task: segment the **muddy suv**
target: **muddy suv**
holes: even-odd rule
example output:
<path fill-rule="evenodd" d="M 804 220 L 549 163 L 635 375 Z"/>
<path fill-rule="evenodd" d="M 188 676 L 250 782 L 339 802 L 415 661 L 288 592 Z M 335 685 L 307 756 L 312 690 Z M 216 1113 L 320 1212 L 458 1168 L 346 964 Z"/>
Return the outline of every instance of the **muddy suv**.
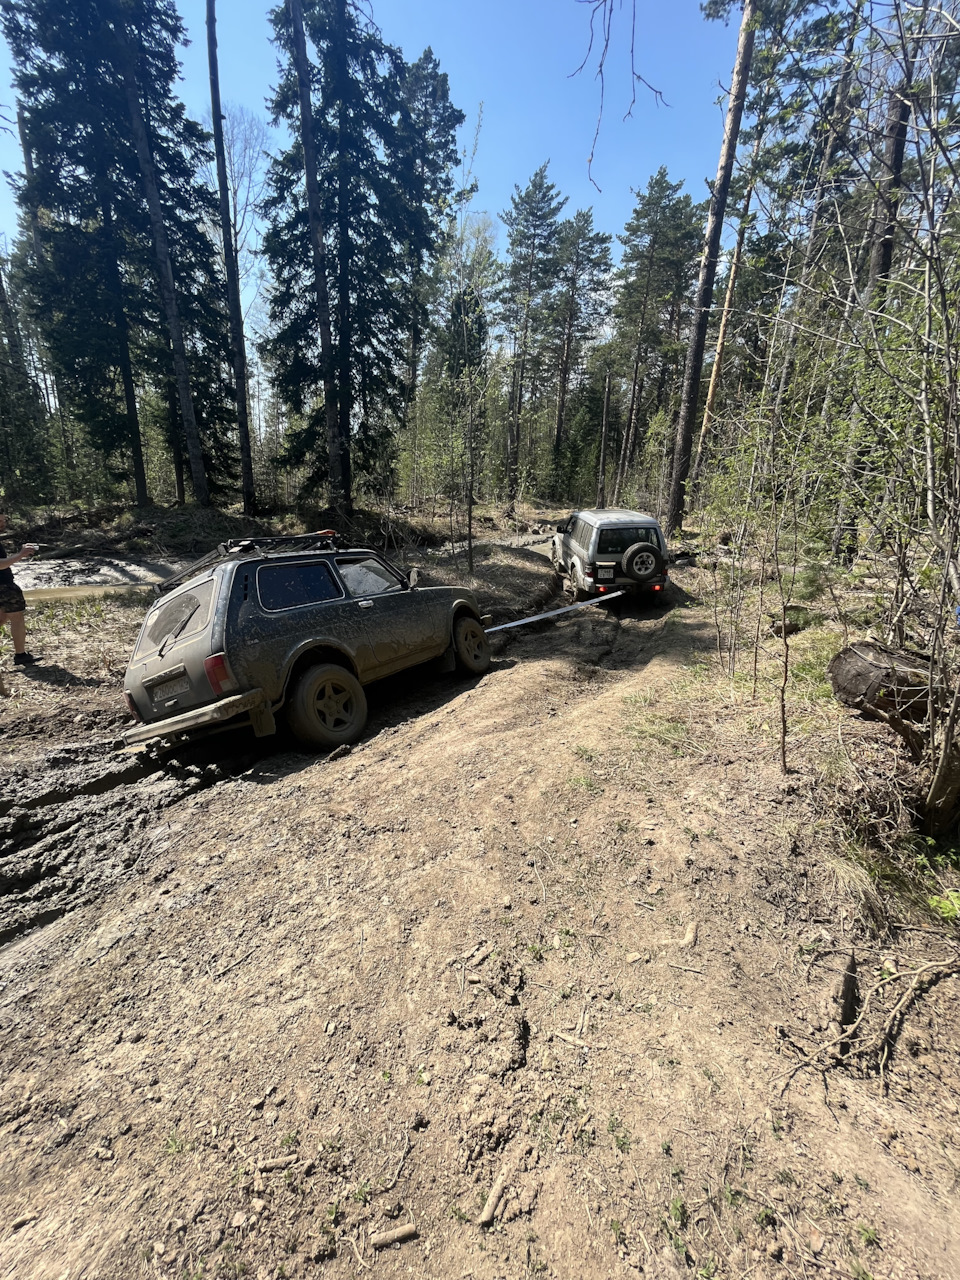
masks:
<path fill-rule="evenodd" d="M 368 715 L 364 685 L 431 659 L 446 657 L 448 668 L 479 676 L 490 666 L 489 646 L 474 594 L 458 587 L 417 587 L 415 570 L 408 576 L 370 547 L 343 547 L 328 533 L 313 536 L 228 543 L 159 587 L 160 597 L 146 615 L 125 676 L 124 691 L 128 707 L 141 724 L 124 735 L 128 744 L 206 732 L 226 724 L 251 724 L 257 737 L 274 733 L 281 712 L 296 738 L 305 746 L 327 748 L 356 741 Z"/>
<path fill-rule="evenodd" d="M 577 599 L 587 599 L 616 590 L 657 593 L 662 592 L 668 581 L 666 540 L 657 520 L 648 514 L 620 509 L 594 509 L 575 512 L 559 525 L 551 546 L 551 559 L 558 573 L 568 575 L 570 587 Z"/>

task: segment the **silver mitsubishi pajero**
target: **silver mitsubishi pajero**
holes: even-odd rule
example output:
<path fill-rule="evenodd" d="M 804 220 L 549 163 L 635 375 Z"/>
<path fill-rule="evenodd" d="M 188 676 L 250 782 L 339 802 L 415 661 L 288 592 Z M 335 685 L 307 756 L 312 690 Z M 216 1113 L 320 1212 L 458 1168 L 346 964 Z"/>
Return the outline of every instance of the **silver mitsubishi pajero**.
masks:
<path fill-rule="evenodd" d="M 623 509 L 588 509 L 572 513 L 558 528 L 551 544 L 551 559 L 558 573 L 568 575 L 570 587 L 577 599 L 588 599 L 608 592 L 624 590 L 634 593 L 661 593 L 668 583 L 666 539 L 658 522 L 652 515 Z"/>
<path fill-rule="evenodd" d="M 328 748 L 358 740 L 368 715 L 364 685 L 430 659 L 446 657 L 449 668 L 480 676 L 490 665 L 489 645 L 474 594 L 460 587 L 417 587 L 415 570 L 408 576 L 370 547 L 340 545 L 333 534 L 229 542 L 159 587 L 160 597 L 146 615 L 124 679 L 126 705 L 142 723 L 125 734 L 128 744 L 195 734 L 226 724 L 251 724 L 257 737 L 275 733 L 279 713 L 304 746 Z"/>

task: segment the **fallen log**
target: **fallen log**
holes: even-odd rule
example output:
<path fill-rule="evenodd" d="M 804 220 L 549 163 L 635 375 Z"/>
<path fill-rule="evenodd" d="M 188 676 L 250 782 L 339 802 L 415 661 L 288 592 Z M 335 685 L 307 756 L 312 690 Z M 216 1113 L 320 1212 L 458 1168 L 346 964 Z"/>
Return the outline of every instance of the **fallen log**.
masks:
<path fill-rule="evenodd" d="M 929 705 L 930 674 L 929 659 L 920 654 L 907 651 L 895 651 L 874 641 L 864 641 L 847 646 L 832 658 L 827 669 L 833 691 L 839 701 L 887 723 L 893 718 L 917 723 L 926 719 Z M 939 706 L 942 701 L 940 689 L 935 687 L 935 704 Z"/>

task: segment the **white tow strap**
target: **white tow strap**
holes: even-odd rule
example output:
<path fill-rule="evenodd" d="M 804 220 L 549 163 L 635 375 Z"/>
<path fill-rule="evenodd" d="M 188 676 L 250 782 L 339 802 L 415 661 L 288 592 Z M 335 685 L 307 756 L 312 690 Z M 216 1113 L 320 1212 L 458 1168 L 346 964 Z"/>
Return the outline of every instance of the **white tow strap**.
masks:
<path fill-rule="evenodd" d="M 610 601 L 626 594 L 625 590 L 619 590 L 596 598 L 571 605 L 563 608 L 487 629 L 486 634 L 492 634 L 507 629 L 515 628 L 559 616 Z"/>

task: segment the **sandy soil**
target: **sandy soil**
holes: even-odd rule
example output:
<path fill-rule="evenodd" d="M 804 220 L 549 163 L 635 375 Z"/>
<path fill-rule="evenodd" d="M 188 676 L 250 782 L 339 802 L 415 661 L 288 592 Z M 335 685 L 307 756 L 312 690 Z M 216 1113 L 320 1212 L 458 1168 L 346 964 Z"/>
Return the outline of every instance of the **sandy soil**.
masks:
<path fill-rule="evenodd" d="M 384 1277 L 843 1277 L 855 1280 L 955 1280 L 960 1255 L 957 976 L 944 976 L 905 1010 L 881 1076 L 827 1050 L 800 1066 L 840 1030 L 843 977 L 855 952 L 859 997 L 894 974 L 957 956 L 949 940 L 916 926 L 873 938 L 811 838 L 825 814 L 802 769 L 784 779 L 766 725 L 731 740 L 693 704 L 669 722 L 687 735 L 678 746 L 650 731 L 695 663 L 710 662 L 711 617 L 685 594 L 685 576 L 659 609 L 594 610 L 500 635 L 491 673 L 469 684 L 418 671 L 389 682 L 372 698 L 370 732 L 351 752 L 316 758 L 243 740 L 174 763 L 117 752 L 117 654 L 136 614 L 113 617 L 98 660 L 65 628 L 60 668 L 85 683 L 18 684 L 3 711 L 0 999 L 4 1068 L 0 1096 L 0 1277 Z M 525 560 L 525 600 L 546 603 L 557 587 L 547 568 Z"/>

